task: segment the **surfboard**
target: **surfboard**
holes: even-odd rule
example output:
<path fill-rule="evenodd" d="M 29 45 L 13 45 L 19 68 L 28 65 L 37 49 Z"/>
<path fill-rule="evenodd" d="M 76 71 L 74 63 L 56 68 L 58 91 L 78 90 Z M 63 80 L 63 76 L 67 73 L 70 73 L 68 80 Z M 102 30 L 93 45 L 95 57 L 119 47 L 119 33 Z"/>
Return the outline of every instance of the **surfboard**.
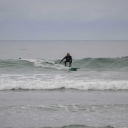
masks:
<path fill-rule="evenodd" d="M 78 71 L 76 70 L 80 68 L 78 68 L 72 67 L 68 69 L 71 71 Z"/>

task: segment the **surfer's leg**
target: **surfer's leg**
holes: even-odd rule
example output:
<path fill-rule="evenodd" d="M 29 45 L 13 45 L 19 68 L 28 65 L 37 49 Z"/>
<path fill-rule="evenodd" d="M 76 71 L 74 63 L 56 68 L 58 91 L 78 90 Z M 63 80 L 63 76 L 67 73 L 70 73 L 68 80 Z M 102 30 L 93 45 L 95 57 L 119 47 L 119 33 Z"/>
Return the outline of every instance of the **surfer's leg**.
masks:
<path fill-rule="evenodd" d="M 70 68 L 72 63 L 72 62 L 70 60 L 69 65 Z"/>
<path fill-rule="evenodd" d="M 65 62 L 65 67 L 66 65 L 66 60 Z"/>

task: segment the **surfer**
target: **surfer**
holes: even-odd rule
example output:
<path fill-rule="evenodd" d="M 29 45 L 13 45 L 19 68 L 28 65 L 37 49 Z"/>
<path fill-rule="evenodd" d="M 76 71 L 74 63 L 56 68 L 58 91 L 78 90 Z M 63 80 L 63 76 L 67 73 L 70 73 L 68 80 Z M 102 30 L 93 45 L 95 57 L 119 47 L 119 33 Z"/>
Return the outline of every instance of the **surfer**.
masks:
<path fill-rule="evenodd" d="M 71 67 L 72 63 L 72 55 L 71 57 L 70 53 L 66 53 L 68 54 L 60 61 L 60 65 L 61 63 L 64 59 L 66 59 L 65 64 L 66 67 L 66 63 L 69 62 L 69 67 Z"/>

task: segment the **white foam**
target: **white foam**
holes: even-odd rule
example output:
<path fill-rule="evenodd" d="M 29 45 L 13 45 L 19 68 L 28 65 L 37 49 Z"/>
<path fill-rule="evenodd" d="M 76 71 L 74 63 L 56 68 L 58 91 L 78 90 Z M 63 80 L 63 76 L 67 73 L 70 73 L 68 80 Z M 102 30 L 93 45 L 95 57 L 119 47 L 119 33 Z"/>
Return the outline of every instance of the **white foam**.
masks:
<path fill-rule="evenodd" d="M 39 67 L 52 69 L 63 70 L 69 70 L 69 67 L 65 67 L 65 66 L 58 63 L 57 65 L 54 61 L 50 60 L 40 59 L 42 60 L 32 59 L 22 59 L 28 61 L 28 62 L 32 62 L 35 67 Z"/>
<path fill-rule="evenodd" d="M 21 75 L 13 74 L 15 75 L 10 75 L 2 74 L 4 75 L 0 75 L 0 90 L 4 90 L 19 89 L 55 89 L 65 88 L 68 89 L 88 90 L 128 90 L 128 81 L 126 80 L 111 80 L 93 79 L 94 80 L 88 79 L 84 79 L 76 80 L 73 76 L 65 75 L 53 75 L 47 74 L 49 75 L 43 74 L 25 75 Z"/>

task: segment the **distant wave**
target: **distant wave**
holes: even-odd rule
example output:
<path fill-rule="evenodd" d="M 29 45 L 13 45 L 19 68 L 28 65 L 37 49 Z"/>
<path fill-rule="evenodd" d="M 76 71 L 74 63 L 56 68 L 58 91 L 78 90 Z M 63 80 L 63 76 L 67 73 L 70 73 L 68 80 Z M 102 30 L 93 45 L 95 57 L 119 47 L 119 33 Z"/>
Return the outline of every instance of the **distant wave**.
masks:
<path fill-rule="evenodd" d="M 96 127 L 98 126 L 94 127 L 96 126 L 92 127 L 85 125 L 79 125 L 75 124 L 77 125 L 73 124 L 72 125 L 68 125 L 60 127 L 55 127 L 58 128 L 115 128 L 112 126 L 107 125 L 109 126 Z M 56 128 L 54 127 L 48 127 L 51 128 Z M 45 126 L 44 128 L 46 128 Z M 42 126 L 42 128 L 43 128 L 43 127 Z"/>
<path fill-rule="evenodd" d="M 79 68 L 83 70 L 111 70 L 128 71 L 128 57 L 122 57 L 120 58 L 91 58 L 77 59 L 73 60 L 73 67 L 75 67 Z M 67 68 L 63 65 L 60 65 L 59 62 L 61 60 L 48 60 L 40 59 L 42 60 L 32 59 L 25 59 L 17 60 L 13 60 L 9 59 L 11 60 L 0 60 L 0 68 L 30 68 L 28 67 L 35 68 L 42 68 L 58 70 L 59 70 Z"/>

